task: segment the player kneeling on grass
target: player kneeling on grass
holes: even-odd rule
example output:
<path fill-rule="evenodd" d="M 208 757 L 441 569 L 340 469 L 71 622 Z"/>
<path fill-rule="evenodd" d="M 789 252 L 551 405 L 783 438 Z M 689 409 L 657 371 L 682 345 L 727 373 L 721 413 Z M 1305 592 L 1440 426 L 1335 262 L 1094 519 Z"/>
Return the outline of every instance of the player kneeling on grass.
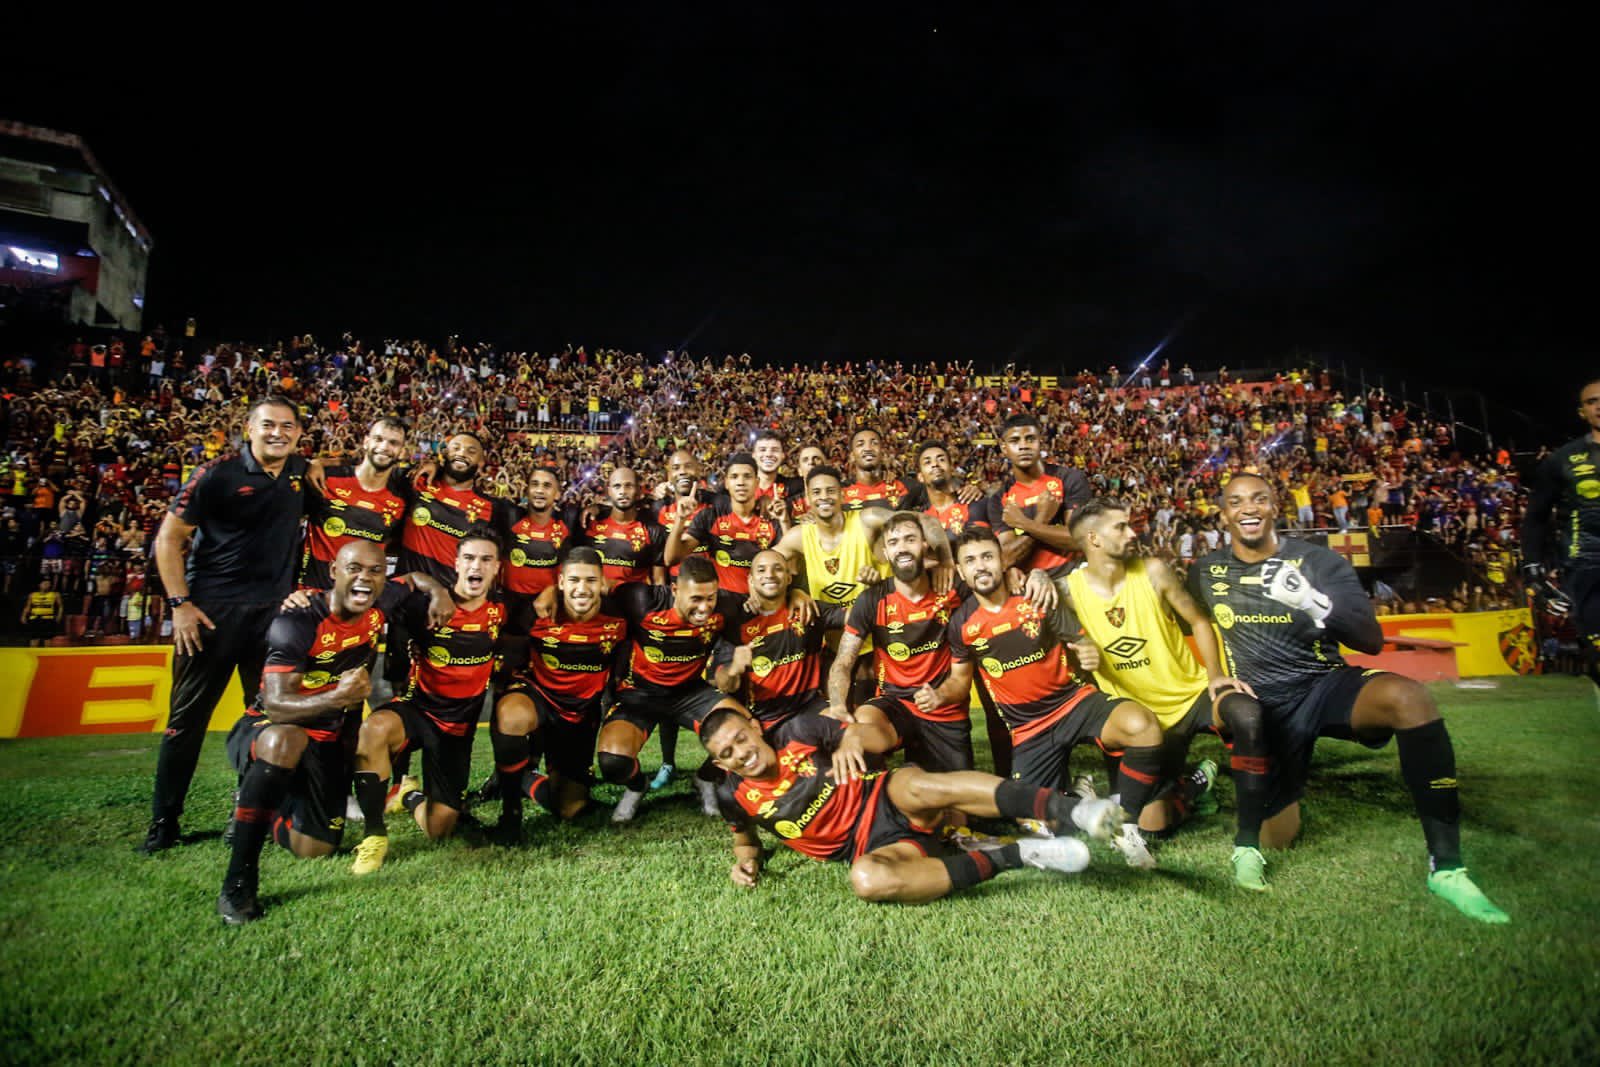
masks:
<path fill-rule="evenodd" d="M 220 917 L 231 926 L 253 921 L 263 914 L 257 898 L 260 854 L 269 835 L 299 858 L 331 855 L 342 839 L 345 799 L 351 791 L 351 758 L 379 638 L 390 614 L 410 608 L 426 592 L 428 599 L 427 621 L 438 624 L 455 608 L 445 587 L 419 573 L 386 583 L 383 549 L 372 542 L 357 541 L 341 546 L 333 562 L 333 588 L 326 593 L 296 594 L 269 626 L 261 695 L 230 732 L 226 749 L 241 779 L 229 832 L 231 856 L 217 906 Z"/>
<path fill-rule="evenodd" d="M 508 845 L 520 840 L 524 797 L 530 798 L 560 818 L 569 819 L 581 814 L 589 805 L 596 740 L 617 648 L 628 639 L 627 621 L 601 611 L 605 581 L 602 558 L 596 549 L 581 546 L 568 549 L 559 571 L 560 604 L 552 618 L 537 620 L 530 629 L 527 662 L 514 666 L 513 680 L 496 702 L 491 731 L 502 810 L 495 836 Z M 546 774 L 537 771 L 541 753 L 545 760 Z"/>
<path fill-rule="evenodd" d="M 849 723 L 810 712 L 795 715 L 767 733 L 741 710 L 716 709 L 702 722 L 700 737 L 712 761 L 727 775 L 718 788 L 718 802 L 733 831 L 735 862 L 730 875 L 736 886 L 755 886 L 761 874 L 763 850 L 756 828 L 766 828 L 793 849 L 813 859 L 850 861 L 852 890 L 863 900 L 911 903 L 928 902 L 1026 864 L 1069 874 L 1083 870 L 1091 860 L 1087 846 L 1074 837 L 1025 839 L 998 847 L 962 852 L 946 844 L 935 828 L 955 814 L 1036 819 L 1061 832 L 1074 826 L 1106 840 L 1121 823 L 1121 811 L 1110 800 L 1081 798 L 974 771 L 932 773 L 910 765 L 893 770 L 868 770 L 867 755 L 889 753 L 901 740 L 881 710 L 866 704 Z"/>
<path fill-rule="evenodd" d="M 1429 857 L 1428 889 L 1473 919 L 1494 924 L 1510 921 L 1469 878 L 1462 860 L 1455 757 L 1449 733 L 1430 694 L 1419 682 L 1390 673 L 1347 665 L 1340 652 L 1341 643 L 1369 655 L 1380 652 L 1384 634 L 1352 564 L 1325 547 L 1277 536 L 1278 509 L 1272 485 L 1256 474 L 1238 474 L 1227 483 L 1222 496 L 1222 514 L 1233 543 L 1202 558 L 1189 571 L 1190 593 L 1208 609 L 1232 674 L 1256 693 L 1267 723 L 1265 754 L 1240 776 L 1241 784 L 1254 775 L 1262 798 L 1259 845 L 1285 848 L 1300 831 L 1300 810 L 1316 742 L 1324 736 L 1381 749 L 1392 737 L 1397 743 L 1401 775 L 1411 793 Z M 1240 831 L 1245 832 L 1245 806 L 1240 804 Z"/>
<path fill-rule="evenodd" d="M 413 608 L 402 612 L 407 631 L 412 635 L 412 661 L 405 695 L 374 711 L 360 727 L 353 787 L 365 821 L 366 834 L 358 846 L 352 872 L 358 875 L 373 873 L 383 865 L 389 845 L 385 820 L 386 785 L 393 771 L 392 758 L 420 747 L 423 755 L 423 789 L 407 791 L 399 800 L 430 840 L 452 834 L 464 807 L 474 734 L 494 665 L 494 650 L 506 618 L 506 608 L 494 590 L 502 550 L 498 536 L 486 526 L 473 526 L 458 540 L 455 583 L 450 592 L 454 610 L 442 625 L 431 625 Z"/>

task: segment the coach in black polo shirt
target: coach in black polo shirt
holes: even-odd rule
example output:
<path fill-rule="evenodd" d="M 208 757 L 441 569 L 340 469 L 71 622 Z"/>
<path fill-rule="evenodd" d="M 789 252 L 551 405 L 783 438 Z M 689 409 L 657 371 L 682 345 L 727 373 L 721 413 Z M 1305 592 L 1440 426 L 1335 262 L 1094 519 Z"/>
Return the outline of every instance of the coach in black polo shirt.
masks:
<path fill-rule="evenodd" d="M 154 790 L 153 820 L 141 850 L 151 854 L 179 844 L 179 820 L 213 711 L 235 669 L 238 673 L 246 706 L 259 690 L 266 649 L 266 632 L 282 600 L 293 589 L 307 461 L 296 453 L 301 433 L 298 409 L 282 396 L 270 396 L 255 403 L 248 413 L 246 442 L 240 450 L 198 466 L 174 500 L 155 540 L 155 555 L 172 616 L 174 640 L 173 676 L 169 720 L 160 750 Z M 186 563 L 182 550 L 193 536 Z"/>

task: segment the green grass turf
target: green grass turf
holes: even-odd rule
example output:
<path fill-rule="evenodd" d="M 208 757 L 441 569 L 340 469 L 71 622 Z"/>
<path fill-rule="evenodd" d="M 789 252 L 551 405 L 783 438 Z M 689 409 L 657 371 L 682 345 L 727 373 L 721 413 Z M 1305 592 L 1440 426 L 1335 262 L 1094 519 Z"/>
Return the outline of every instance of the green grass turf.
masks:
<path fill-rule="evenodd" d="M 1224 809 L 1163 846 L 1158 873 L 1136 873 L 1099 847 L 1090 872 L 1070 879 L 1027 869 L 927 907 L 869 906 L 850 897 L 844 864 L 817 864 L 781 849 L 756 891 L 731 886 L 726 830 L 698 813 L 686 777 L 646 801 L 637 825 L 612 829 L 605 810 L 567 827 L 530 812 L 530 845 L 522 850 L 429 844 L 396 819 L 389 863 L 379 875 L 356 882 L 347 858 L 297 862 L 270 845 L 262 866 L 268 918 L 246 929 L 222 928 L 212 910 L 226 856 L 218 838 L 231 785 L 219 734 L 208 739 L 185 826 L 206 838 L 153 860 L 134 854 L 146 820 L 155 738 L 108 737 L 0 742 L 0 1060 L 11 1063 L 674 1063 L 1377 1062 L 1594 1062 L 1600 999 L 1600 915 L 1596 915 L 1600 713 L 1586 681 L 1513 679 L 1492 691 L 1437 690 L 1456 743 L 1465 804 L 1464 844 L 1475 878 L 1514 918 L 1507 928 L 1473 924 L 1424 891 L 1425 855 L 1393 753 L 1326 741 L 1320 747 L 1301 844 L 1271 861 L 1272 894 L 1256 898 L 1230 886 L 1231 785 L 1220 785 Z M 487 736 L 478 737 L 474 781 L 489 767 Z M 699 761 L 693 738 L 682 737 L 680 759 Z M 1221 756 L 1214 739 L 1201 740 L 1196 754 Z M 1080 749 L 1081 769 L 1099 771 L 1098 760 Z"/>

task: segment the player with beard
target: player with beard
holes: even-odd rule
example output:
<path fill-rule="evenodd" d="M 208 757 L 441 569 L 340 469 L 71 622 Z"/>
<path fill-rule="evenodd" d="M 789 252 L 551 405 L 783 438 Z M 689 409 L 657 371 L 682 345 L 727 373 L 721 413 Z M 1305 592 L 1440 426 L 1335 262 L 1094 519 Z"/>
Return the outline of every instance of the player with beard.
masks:
<path fill-rule="evenodd" d="M 965 696 L 975 677 L 993 696 L 1012 733 L 1014 760 L 1013 778 L 1054 790 L 1065 787 L 1071 749 L 1091 740 L 1103 751 L 1121 757 L 1115 792 L 1124 815 L 1121 833 L 1111 841 L 1132 867 L 1150 868 L 1156 866 L 1136 822 L 1159 785 L 1162 735 L 1159 723 L 1148 709 L 1134 701 L 1111 697 L 1076 681 L 1065 643 L 1054 629 L 1052 618 L 1027 599 L 1008 593 L 1004 580 L 1004 552 L 993 532 L 977 526 L 963 534 L 956 547 L 959 570 L 973 594 L 951 617 L 947 633 L 952 659 L 948 680 L 936 692 L 941 701 Z"/>
<path fill-rule="evenodd" d="M 538 467 L 529 475 L 526 493 L 526 507 L 522 515 L 510 528 L 509 556 L 502 570 L 502 580 L 515 619 L 518 607 L 523 607 L 540 593 L 556 584 L 560 558 L 569 546 L 581 540 L 581 528 L 575 508 L 559 504 L 562 490 L 559 470 L 548 467 Z"/>
<path fill-rule="evenodd" d="M 790 501 L 791 514 L 797 521 L 809 512 L 809 504 L 806 489 L 809 483 L 810 472 L 817 467 L 828 463 L 825 453 L 819 446 L 813 444 L 802 447 L 799 451 L 796 460 L 797 477 L 801 488 L 800 494 Z"/>
<path fill-rule="evenodd" d="M 685 529 L 701 511 L 709 506 L 718 497 L 704 485 L 702 467 L 699 460 L 687 449 L 677 449 L 668 459 L 668 482 L 658 492 L 658 499 L 662 502 L 657 512 L 657 522 L 668 531 L 681 521 Z M 679 730 L 674 723 L 663 723 L 657 736 L 662 762 L 648 784 L 651 790 L 661 790 L 670 782 L 675 772 L 675 759 Z M 690 552 L 691 556 L 709 557 L 708 549 L 701 545 Z M 675 579 L 680 568 L 675 564 L 668 568 L 668 576 Z M 683 501 L 694 500 L 693 506 L 684 507 Z"/>
<path fill-rule="evenodd" d="M 567 552 L 559 572 L 560 602 L 552 618 L 538 620 L 532 629 L 530 654 L 519 664 L 514 679 L 497 700 L 491 733 L 502 808 L 496 834 L 504 844 L 521 839 L 523 798 L 530 798 L 562 819 L 574 818 L 588 806 L 596 739 L 617 648 L 628 639 L 627 621 L 602 611 L 603 564 L 597 550 L 578 545 Z M 547 773 L 536 771 L 542 753 Z"/>
<path fill-rule="evenodd" d="M 354 539 L 369 540 L 387 549 L 393 542 L 406 509 L 405 488 L 409 472 L 403 464 L 407 433 L 405 425 L 396 418 L 386 416 L 373 421 L 363 442 L 361 458 L 355 465 L 344 464 L 308 471 L 308 483 L 315 491 L 307 501 L 307 527 L 300 582 L 302 588 L 331 589 L 331 564 L 340 546 Z"/>
<path fill-rule="evenodd" d="M 943 632 L 963 595 L 953 589 L 937 593 L 924 559 L 930 543 L 942 563 L 949 561 L 949 548 L 941 529 L 931 520 L 912 512 L 894 512 L 882 530 L 883 547 L 894 576 L 867 589 L 852 604 L 828 679 L 828 714 L 848 718 L 851 675 L 865 639 L 871 638 L 878 693 L 866 704 L 879 707 L 904 743 L 908 760 L 929 771 L 969 770 L 974 767 L 966 689 L 956 699 L 934 700 L 933 693 L 949 672 L 950 652 Z"/>
<path fill-rule="evenodd" d="M 1075 827 L 1104 838 L 1117 819 L 1116 806 L 1105 800 L 1081 798 L 977 772 L 932 773 L 914 765 L 891 770 L 869 769 L 869 757 L 887 755 L 901 741 L 880 710 L 868 705 L 850 724 L 815 714 L 796 715 L 769 732 L 737 710 L 716 710 L 706 718 L 701 736 L 710 760 L 727 774 L 716 798 L 733 834 L 734 865 L 729 873 L 735 885 L 748 888 L 758 884 L 765 852 L 757 828 L 764 828 L 796 851 L 815 860 L 849 862 L 851 889 L 860 900 L 922 904 L 1026 865 L 1068 874 L 1084 870 L 1091 860 L 1087 846 L 1072 836 L 1030 839 L 962 853 L 935 834 L 935 827 L 971 816 L 1039 820 L 1058 832 Z"/>
<path fill-rule="evenodd" d="M 414 481 L 405 487 L 408 517 L 403 527 L 395 574 L 425 572 L 446 586 L 453 585 L 460 538 L 477 523 L 486 523 L 504 544 L 513 541 L 511 530 L 518 518 L 515 505 L 500 497 L 479 492 L 475 485 L 487 452 L 482 437 L 466 430 L 454 435 L 445 442 L 444 459 L 431 480 Z M 385 660 L 385 678 L 398 690 L 406 680 L 411 666 L 403 652 L 411 643 L 411 635 L 406 631 L 404 618 L 392 619 L 385 649 L 397 650 Z M 388 811 L 398 813 L 402 796 L 416 789 L 420 782 L 409 774 L 409 749 L 394 761 L 396 784 Z"/>
<path fill-rule="evenodd" d="M 751 591 L 753 604 L 733 620 L 729 640 L 737 643 L 728 662 L 717 667 L 715 677 L 719 690 L 740 697 L 764 730 L 769 730 L 798 713 L 824 711 L 827 702 L 822 694 L 823 654 L 827 632 L 841 629 L 844 623 L 844 611 L 841 607 L 820 605 L 805 623 L 789 607 L 790 575 L 788 563 L 781 551 L 767 549 L 756 556 L 751 569 Z"/>
<path fill-rule="evenodd" d="M 642 517 L 638 507 L 638 483 L 636 473 L 629 468 L 620 466 L 612 471 L 607 484 L 609 510 L 605 516 L 592 519 L 587 525 L 585 532 L 587 543 L 599 552 L 603 560 L 608 591 L 628 582 L 645 582 L 661 585 L 665 580 L 662 552 L 666 532 L 661 526 Z"/>
<path fill-rule="evenodd" d="M 241 779 L 228 837 L 231 853 L 216 910 L 227 925 L 238 925 L 259 919 L 264 912 L 257 898 L 260 854 L 269 835 L 298 858 L 331 855 L 342 839 L 344 799 L 351 791 L 351 757 L 386 615 L 408 607 L 416 594 L 428 595 L 428 621 L 441 622 L 455 609 L 447 590 L 425 575 L 413 574 L 385 583 L 386 558 L 375 543 L 358 540 L 343 545 L 335 557 L 331 590 L 293 594 L 305 606 L 285 607 L 272 622 L 267 635 L 262 689 L 249 711 L 236 723 L 227 740 L 228 755 Z"/>
<path fill-rule="evenodd" d="M 1239 810 L 1234 865 L 1236 882 L 1245 889 L 1264 890 L 1258 849 L 1265 779 L 1257 772 L 1266 755 L 1263 714 L 1247 685 L 1226 676 L 1209 618 L 1164 562 L 1139 557 L 1125 505 L 1100 497 L 1074 510 L 1070 529 L 1086 560 L 1067 575 L 1068 605 L 1085 634 L 1071 645 L 1103 693 L 1132 700 L 1151 710 L 1162 726 L 1161 793 L 1140 813 L 1139 824 L 1144 831 L 1161 832 L 1174 828 L 1206 801 L 1217 769 L 1209 759 L 1186 773 L 1185 760 L 1194 735 L 1210 729 L 1229 737 Z M 1199 660 L 1185 639 L 1180 619 L 1191 628 Z M 1114 757 L 1107 756 L 1111 781 L 1118 780 Z"/>
<path fill-rule="evenodd" d="M 1233 544 L 1203 557 L 1189 570 L 1189 591 L 1214 620 L 1227 670 L 1255 692 L 1267 718 L 1266 801 L 1259 843 L 1268 848 L 1287 847 L 1298 833 L 1302 798 L 1316 741 L 1327 736 L 1380 748 L 1395 738 L 1403 777 L 1420 820 L 1430 860 L 1429 889 L 1470 917 L 1490 924 L 1510 921 L 1470 880 L 1461 858 L 1456 766 L 1451 738 L 1428 690 L 1417 682 L 1386 671 L 1347 666 L 1340 652 L 1341 643 L 1369 655 L 1380 652 L 1384 637 L 1371 603 L 1349 561 L 1326 548 L 1279 536 L 1274 527 L 1279 512 L 1272 487 L 1256 474 L 1236 474 L 1222 492 L 1222 514 Z"/>
<path fill-rule="evenodd" d="M 1545 562 L 1557 539 L 1554 531 L 1561 528 L 1559 565 L 1563 591 L 1572 604 L 1572 617 L 1581 635 L 1586 670 L 1593 683 L 1600 685 L 1600 377 L 1586 383 L 1579 392 L 1579 413 L 1589 431 L 1547 456 L 1536 470 L 1522 529 L 1524 558 L 1523 573 L 1530 587 L 1539 587 L 1545 575 Z M 1559 526 L 1552 521 L 1558 512 L 1563 518 Z"/>
<path fill-rule="evenodd" d="M 654 727 L 669 721 L 698 732 L 700 722 L 717 706 L 744 708 L 702 679 L 711 653 L 747 595 L 719 590 L 717 570 L 709 560 L 693 556 L 683 559 L 678 577 L 670 588 L 629 582 L 608 599 L 606 611 L 628 622 L 629 640 L 616 682 L 615 703 L 606 715 L 599 735 L 597 760 L 602 778 L 625 788 L 611 819 L 615 822 L 632 821 L 647 784 L 637 758 Z M 704 811 L 715 814 L 713 768 L 705 765 L 696 780 Z"/>
<path fill-rule="evenodd" d="M 407 629 L 414 635 L 408 686 L 403 695 L 373 712 L 360 727 L 355 761 L 354 792 L 365 821 L 365 836 L 358 846 L 352 870 L 357 876 L 372 873 L 382 867 L 389 845 L 385 820 L 386 788 L 395 755 L 420 749 L 423 755 L 423 789 L 406 791 L 399 800 L 430 840 L 452 834 L 463 809 L 476 726 L 493 669 L 497 645 L 507 612 L 495 589 L 502 547 L 497 535 L 482 523 L 468 529 L 459 540 L 455 581 L 452 588 L 453 612 L 444 622 L 431 625 L 414 604 L 406 607 Z"/>
<path fill-rule="evenodd" d="M 776 544 L 784 532 L 786 510 L 780 501 L 768 500 L 765 514 L 755 495 L 757 472 L 755 461 L 748 453 L 737 453 L 729 458 L 724 478 L 725 494 L 709 507 L 696 513 L 691 522 L 684 517 L 696 503 L 693 494 L 680 496 L 673 524 L 667 535 L 664 558 L 667 565 L 680 564 L 702 545 L 708 550 L 722 589 L 743 595 L 748 594 L 749 567 L 756 554 Z"/>
<path fill-rule="evenodd" d="M 917 470 L 924 492 L 922 513 L 930 516 L 941 526 L 952 541 L 973 525 L 990 526 L 986 500 L 981 498 L 966 503 L 953 492 L 953 469 L 947 445 L 941 441 L 927 441 L 920 446 L 916 455 Z M 977 692 L 985 717 L 985 726 L 995 770 L 1001 777 L 1010 777 L 1012 763 L 1010 733 L 987 688 L 979 686 Z"/>

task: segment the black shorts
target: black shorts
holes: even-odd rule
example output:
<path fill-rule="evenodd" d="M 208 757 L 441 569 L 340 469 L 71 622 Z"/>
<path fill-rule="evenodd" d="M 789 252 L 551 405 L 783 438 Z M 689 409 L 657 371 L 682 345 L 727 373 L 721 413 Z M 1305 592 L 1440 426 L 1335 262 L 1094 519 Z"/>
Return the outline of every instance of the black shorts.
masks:
<path fill-rule="evenodd" d="M 876 697 L 866 703 L 883 711 L 899 735 L 907 760 L 927 771 L 938 773 L 974 769 L 975 762 L 972 744 L 970 719 L 946 721 L 923 718 L 916 713 L 912 699 L 883 694 Z"/>
<path fill-rule="evenodd" d="M 602 716 L 603 701 L 596 700 L 577 708 L 560 708 L 524 677 L 518 677 L 503 690 L 501 698 L 513 695 L 525 696 L 532 702 L 537 718 L 538 737 L 543 748 L 546 772 L 560 775 L 563 779 L 588 784 L 594 783 L 592 770 L 598 732 Z"/>
<path fill-rule="evenodd" d="M 1572 618 L 1584 642 L 1600 648 L 1600 565 L 1574 563 L 1564 569 L 1562 588 L 1572 603 Z"/>
<path fill-rule="evenodd" d="M 463 735 L 452 734 L 414 703 L 406 700 L 396 700 L 377 710 L 393 712 L 401 719 L 407 740 L 401 752 L 423 751 L 422 773 L 424 792 L 428 800 L 459 811 L 464 809 L 464 796 L 469 784 L 471 753 L 476 727 L 475 723 L 468 725 Z"/>
<path fill-rule="evenodd" d="M 903 842 L 910 843 L 928 856 L 938 857 L 951 854 L 954 850 L 936 833 L 913 823 L 908 816 L 893 803 L 888 794 L 888 782 L 894 771 L 885 771 L 877 774 L 867 801 L 867 808 L 858 823 L 851 861 L 880 848 Z"/>
<path fill-rule="evenodd" d="M 310 737 L 277 812 L 295 832 L 338 847 L 342 840 L 346 803 L 352 792 L 355 743 L 359 725 L 354 715 L 348 715 L 339 735 L 328 741 Z M 261 731 L 272 723 L 265 716 L 248 713 L 236 721 L 227 738 L 226 751 L 234 769 L 242 778 L 254 759 L 254 744 Z"/>
<path fill-rule="evenodd" d="M 1172 779 L 1182 774 L 1191 742 L 1197 734 L 1205 732 L 1216 733 L 1213 721 L 1213 705 L 1208 689 L 1203 689 L 1183 717 L 1169 728 L 1164 729 L 1161 747 L 1161 778 Z"/>
<path fill-rule="evenodd" d="M 1084 742 L 1098 739 L 1112 711 L 1123 700 L 1086 687 L 1070 711 L 1048 727 L 1020 741 L 1014 739 L 1012 777 L 1036 786 L 1056 790 L 1068 787 L 1070 753 L 1073 748 Z"/>
<path fill-rule="evenodd" d="M 1321 736 L 1359 742 L 1371 748 L 1383 748 L 1390 739 L 1393 731 L 1370 731 L 1359 734 L 1350 726 L 1353 706 L 1367 682 L 1390 672 L 1348 666 L 1326 673 L 1299 703 L 1287 709 L 1266 708 L 1268 741 L 1271 760 L 1265 817 L 1271 818 L 1304 796 L 1316 740 Z"/>
<path fill-rule="evenodd" d="M 797 715 L 823 712 L 828 706 L 828 700 L 819 692 L 814 692 L 809 698 L 790 704 L 775 713 L 765 708 L 751 708 L 750 710 L 764 732 L 768 732 Z"/>
<path fill-rule="evenodd" d="M 680 686 L 669 689 L 646 685 L 617 690 L 615 702 L 607 713 L 605 721 L 621 720 L 632 724 L 648 735 L 658 725 L 673 724 L 690 729 L 698 736 L 700 723 L 722 702 L 737 703 L 736 699 L 696 678 Z"/>

